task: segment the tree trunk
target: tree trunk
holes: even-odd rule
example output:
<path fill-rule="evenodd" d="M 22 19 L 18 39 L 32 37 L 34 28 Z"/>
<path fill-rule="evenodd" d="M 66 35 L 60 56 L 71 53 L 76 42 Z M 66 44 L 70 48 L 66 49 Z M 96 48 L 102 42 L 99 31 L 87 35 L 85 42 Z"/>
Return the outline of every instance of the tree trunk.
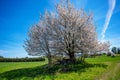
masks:
<path fill-rule="evenodd" d="M 84 52 L 82 50 L 81 58 L 81 62 L 84 62 L 85 58 Z"/>
<path fill-rule="evenodd" d="M 71 63 L 75 63 L 76 61 L 76 59 L 74 53 L 69 53 L 69 55 Z"/>
<path fill-rule="evenodd" d="M 81 55 L 81 63 L 83 60 L 83 52 Z"/>
<path fill-rule="evenodd" d="M 50 54 L 48 57 L 48 65 L 51 65 L 52 63 L 52 59 Z"/>

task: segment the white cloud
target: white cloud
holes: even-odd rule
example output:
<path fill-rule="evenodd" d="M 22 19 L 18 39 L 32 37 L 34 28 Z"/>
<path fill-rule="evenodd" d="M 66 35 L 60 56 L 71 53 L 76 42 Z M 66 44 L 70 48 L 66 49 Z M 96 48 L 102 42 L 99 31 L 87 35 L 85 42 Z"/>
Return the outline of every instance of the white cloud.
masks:
<path fill-rule="evenodd" d="M 24 57 L 28 56 L 26 51 L 25 51 L 23 47 L 23 43 L 19 43 L 10 41 L 7 41 L 6 44 L 3 45 L 3 49 L 0 49 L 0 55 L 6 57 L 12 57 L 10 58 L 15 57 Z"/>
<path fill-rule="evenodd" d="M 85 8 L 87 4 L 88 0 L 70 0 L 73 4 L 74 2 L 75 7 L 79 8 L 78 9 L 82 7 L 83 8 Z"/>
<path fill-rule="evenodd" d="M 106 31 L 109 25 L 111 17 L 113 13 L 115 7 L 116 1 L 117 0 L 109 0 L 109 7 L 106 17 L 105 23 L 103 28 L 102 32 L 101 36 L 102 34 L 102 40 L 104 40 L 105 34 Z"/>
<path fill-rule="evenodd" d="M 24 50 L 24 48 L 20 46 L 16 46 L 14 47 L 10 48 L 12 49 L 5 49 L 8 51 L 0 50 L 0 55 L 4 56 L 5 57 L 15 58 L 16 57 L 28 57 L 30 56 L 26 54 L 28 53 Z"/>
<path fill-rule="evenodd" d="M 108 40 L 111 42 L 111 47 L 116 46 L 116 47 L 120 47 L 120 37 L 115 38 L 107 39 Z"/>
<path fill-rule="evenodd" d="M 114 36 L 112 37 L 110 37 L 103 40 L 101 41 L 109 41 L 111 45 L 110 44 L 111 49 L 113 47 L 120 47 L 120 37 L 118 36 L 119 37 Z"/>
<path fill-rule="evenodd" d="M 0 50 L 0 54 L 3 54 L 9 52 L 5 50 Z"/>

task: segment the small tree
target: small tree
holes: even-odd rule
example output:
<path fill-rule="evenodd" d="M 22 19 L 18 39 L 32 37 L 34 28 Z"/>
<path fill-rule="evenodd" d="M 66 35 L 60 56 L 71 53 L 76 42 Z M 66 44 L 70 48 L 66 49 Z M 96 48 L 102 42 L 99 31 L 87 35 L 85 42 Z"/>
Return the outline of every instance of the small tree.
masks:
<path fill-rule="evenodd" d="M 118 48 L 118 54 L 120 54 L 120 48 Z"/>
<path fill-rule="evenodd" d="M 112 50 L 111 51 L 116 54 L 118 53 L 118 51 L 117 47 L 112 47 Z"/>
<path fill-rule="evenodd" d="M 52 57 L 51 52 L 51 51 L 50 47 L 51 49 L 50 40 L 49 31 L 48 33 L 47 28 L 44 27 L 43 29 L 43 25 L 41 21 L 39 25 L 36 25 L 32 26 L 32 27 L 29 32 L 28 35 L 29 37 L 30 38 L 25 41 L 25 46 L 24 44 L 25 50 L 30 54 L 28 55 L 37 56 L 44 56 L 44 55 L 48 58 L 48 62 L 51 66 L 52 60 L 51 55 Z"/>
<path fill-rule="evenodd" d="M 120 54 L 120 48 L 118 47 L 112 47 L 111 51 L 116 54 Z"/>

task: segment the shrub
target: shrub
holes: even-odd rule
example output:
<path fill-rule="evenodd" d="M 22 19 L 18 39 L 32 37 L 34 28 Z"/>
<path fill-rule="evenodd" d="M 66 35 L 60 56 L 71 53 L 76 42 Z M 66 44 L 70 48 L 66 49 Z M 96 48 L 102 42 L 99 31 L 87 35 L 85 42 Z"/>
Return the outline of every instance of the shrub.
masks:
<path fill-rule="evenodd" d="M 111 56 L 111 53 L 109 52 L 108 51 L 107 56 Z"/>
<path fill-rule="evenodd" d="M 115 55 L 111 55 L 111 57 L 115 57 Z"/>
<path fill-rule="evenodd" d="M 84 56 L 84 58 L 88 58 L 89 56 L 89 54 L 85 53 Z"/>
<path fill-rule="evenodd" d="M 103 55 L 106 55 L 106 53 L 103 53 Z"/>

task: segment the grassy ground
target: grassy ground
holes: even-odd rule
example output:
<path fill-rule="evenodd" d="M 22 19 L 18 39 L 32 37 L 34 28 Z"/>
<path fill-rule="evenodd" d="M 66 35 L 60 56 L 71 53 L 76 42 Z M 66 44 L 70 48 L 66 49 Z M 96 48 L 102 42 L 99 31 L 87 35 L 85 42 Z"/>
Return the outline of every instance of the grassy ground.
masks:
<path fill-rule="evenodd" d="M 56 66 L 49 68 L 45 64 L 48 62 L 14 62 L 16 63 L 12 62 L 8 63 L 2 62 L 0 64 L 0 80 L 120 80 L 120 56 L 113 57 L 102 56 L 98 56 L 100 57 L 92 58 L 87 58 L 86 61 L 88 63 L 83 63 L 75 65 L 72 65 L 66 66 L 70 68 L 69 72 L 61 72 L 61 68 L 64 66 Z"/>
<path fill-rule="evenodd" d="M 13 70 L 24 68 L 30 68 L 43 65 L 44 64 L 45 64 L 44 60 L 43 62 L 0 62 L 0 73 L 1 73 Z"/>
<path fill-rule="evenodd" d="M 93 64 L 94 63 L 102 63 L 107 65 L 107 67 L 104 72 L 101 72 L 103 73 L 96 78 L 99 80 L 120 80 L 120 56 L 112 57 L 114 58 L 105 56 L 101 56 L 94 59 L 92 59 L 90 58 L 86 59 L 86 61 Z"/>

